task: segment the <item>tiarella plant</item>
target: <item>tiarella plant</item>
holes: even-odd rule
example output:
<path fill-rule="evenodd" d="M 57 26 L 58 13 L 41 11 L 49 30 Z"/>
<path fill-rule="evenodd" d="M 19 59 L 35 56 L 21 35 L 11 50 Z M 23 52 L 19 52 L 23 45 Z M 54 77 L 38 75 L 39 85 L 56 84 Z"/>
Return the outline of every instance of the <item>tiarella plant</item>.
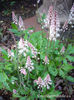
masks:
<path fill-rule="evenodd" d="M 15 47 L 12 51 L 12 49 L 6 49 L 8 50 L 1 49 L 2 56 L 3 60 L 4 61 L 0 62 L 0 89 L 4 89 L 8 90 L 13 93 L 13 97 L 11 98 L 18 98 L 21 100 L 33 100 L 37 99 L 42 100 L 52 99 L 52 100 L 56 97 L 61 94 L 61 91 L 55 90 L 55 81 L 56 83 L 55 77 L 59 77 L 68 81 L 70 81 L 74 82 L 74 81 L 73 77 L 69 76 L 68 72 L 69 73 L 73 68 L 71 61 L 72 62 L 74 61 L 74 57 L 72 55 L 74 52 L 74 46 L 70 45 L 66 46 L 58 40 L 57 40 L 55 35 L 58 30 L 59 24 L 57 24 L 57 28 L 53 26 L 54 25 L 54 21 L 53 21 L 53 25 L 51 24 L 52 25 L 49 25 L 54 27 L 51 27 L 56 29 L 51 30 L 55 33 L 54 34 L 55 37 L 52 37 L 52 39 L 49 38 L 49 39 L 46 38 L 46 34 L 41 31 L 30 34 L 29 30 L 31 30 L 31 28 L 29 29 L 25 29 L 23 21 L 21 17 L 19 17 L 19 22 L 14 12 L 12 12 L 12 14 L 14 25 L 12 22 L 12 27 L 14 28 L 9 30 L 14 33 L 16 34 L 14 35 L 21 36 L 20 40 L 18 41 L 17 42 L 13 34 L 12 35 L 14 39 L 15 43 Z M 56 11 L 54 17 L 58 15 L 57 14 Z M 21 35 L 22 33 L 22 37 Z M 25 37 L 24 35 L 25 33 Z"/>
<path fill-rule="evenodd" d="M 56 40 L 58 38 L 64 41 L 69 43 L 70 41 L 73 42 L 70 40 L 72 33 L 73 35 L 74 21 L 74 3 L 70 11 L 69 17 L 65 22 L 63 26 L 62 25 L 61 23 L 60 25 L 59 16 L 58 18 L 58 13 L 52 5 L 50 6 L 48 12 L 47 16 L 43 13 L 42 17 L 41 15 L 39 19 L 38 17 L 38 22 L 41 24 L 42 28 L 42 29 L 46 29 L 48 34 L 49 34 L 48 38 L 51 40 Z"/>

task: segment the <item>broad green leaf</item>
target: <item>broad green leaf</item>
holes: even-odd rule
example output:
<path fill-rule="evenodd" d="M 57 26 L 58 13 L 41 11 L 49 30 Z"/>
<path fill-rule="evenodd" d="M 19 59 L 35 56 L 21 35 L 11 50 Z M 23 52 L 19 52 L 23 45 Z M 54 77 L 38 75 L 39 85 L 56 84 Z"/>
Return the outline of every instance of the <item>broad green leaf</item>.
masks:
<path fill-rule="evenodd" d="M 56 68 L 53 66 L 49 66 L 48 69 L 50 74 L 54 76 L 57 76 L 58 72 L 57 68 Z"/>
<path fill-rule="evenodd" d="M 40 65 L 36 66 L 36 69 L 39 71 L 43 71 L 44 70 L 44 66 L 41 65 L 39 66 Z"/>
<path fill-rule="evenodd" d="M 66 64 L 68 63 L 66 59 L 63 59 L 63 63 Z"/>
<path fill-rule="evenodd" d="M 11 75 L 10 80 L 11 83 L 18 80 L 16 77 L 12 76 Z"/>
<path fill-rule="evenodd" d="M 71 82 L 74 82 L 74 77 L 70 76 L 67 76 L 66 79 Z"/>
<path fill-rule="evenodd" d="M 26 96 L 22 97 L 20 97 L 20 100 L 27 100 Z"/>
<path fill-rule="evenodd" d="M 4 88 L 3 87 L 3 83 L 0 82 L 0 89 Z"/>
<path fill-rule="evenodd" d="M 73 69 L 74 69 L 74 67 L 73 66 L 69 64 L 66 64 L 62 66 L 62 69 L 66 71 L 67 72 L 68 72 Z"/>
<path fill-rule="evenodd" d="M 61 69 L 59 69 L 59 75 L 63 78 L 67 77 L 65 76 L 65 72 Z"/>
<path fill-rule="evenodd" d="M 67 50 L 68 54 L 74 54 L 74 46 L 73 46 L 70 44 L 69 43 Z"/>
<path fill-rule="evenodd" d="M 3 85 L 7 90 L 11 90 L 7 82 L 5 81 L 4 83 L 3 81 Z"/>
<path fill-rule="evenodd" d="M 14 96 L 12 97 L 16 98 L 20 98 L 21 96 L 17 93 L 12 95 Z"/>
<path fill-rule="evenodd" d="M 44 20 L 46 18 L 46 14 L 43 14 L 42 16 L 42 20 Z"/>
<path fill-rule="evenodd" d="M 52 100 L 56 100 L 56 98 L 62 93 L 59 91 L 51 90 L 53 91 L 49 92 L 49 95 L 46 97 L 49 98 Z"/>
<path fill-rule="evenodd" d="M 3 69 L 7 70 L 12 71 L 12 64 L 10 63 L 4 66 L 6 67 Z"/>
<path fill-rule="evenodd" d="M 10 29 L 8 30 L 12 32 L 16 35 L 19 36 L 23 34 L 23 32 L 21 31 L 19 31 L 15 29 Z"/>
<path fill-rule="evenodd" d="M 7 79 L 8 81 L 8 79 L 7 75 L 3 72 L 4 73 L 0 73 L 0 82 L 5 82 Z"/>
<path fill-rule="evenodd" d="M 2 57 L 6 59 L 8 59 L 8 52 L 4 49 L 2 47 L 1 53 L 4 55 Z"/>
<path fill-rule="evenodd" d="M 50 73 L 46 72 L 44 73 L 43 74 L 43 80 L 47 75 L 48 74 Z"/>
<path fill-rule="evenodd" d="M 33 79 L 35 79 L 35 76 L 34 75 L 30 73 L 30 77 Z"/>
<path fill-rule="evenodd" d="M 54 46 L 55 44 L 55 48 L 58 48 L 59 46 L 59 40 L 56 40 Z"/>
<path fill-rule="evenodd" d="M 18 27 L 13 23 L 11 23 L 12 28 L 18 30 Z"/>
<path fill-rule="evenodd" d="M 59 56 L 60 57 L 56 57 L 55 60 L 59 62 L 60 62 L 64 59 L 63 58 Z"/>
<path fill-rule="evenodd" d="M 71 56 L 67 55 L 66 57 L 69 61 L 74 62 L 74 56 Z"/>

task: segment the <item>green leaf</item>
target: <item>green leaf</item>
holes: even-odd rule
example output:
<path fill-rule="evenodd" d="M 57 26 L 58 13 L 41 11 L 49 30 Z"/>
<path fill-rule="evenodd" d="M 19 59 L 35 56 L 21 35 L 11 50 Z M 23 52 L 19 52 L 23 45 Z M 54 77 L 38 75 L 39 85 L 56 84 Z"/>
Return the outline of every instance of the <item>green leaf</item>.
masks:
<path fill-rule="evenodd" d="M 50 74 L 54 76 L 57 76 L 58 72 L 57 68 L 56 68 L 53 66 L 49 66 L 48 69 Z"/>
<path fill-rule="evenodd" d="M 18 30 L 18 27 L 13 23 L 11 23 L 12 28 Z"/>
<path fill-rule="evenodd" d="M 43 14 L 42 16 L 42 20 L 44 20 L 46 18 L 46 14 Z"/>
<path fill-rule="evenodd" d="M 18 30 L 14 29 L 9 29 L 9 31 L 14 32 L 12 33 L 18 34 Z"/>
<path fill-rule="evenodd" d="M 59 75 L 63 78 L 67 77 L 65 76 L 65 72 L 61 69 L 59 69 Z"/>
<path fill-rule="evenodd" d="M 8 30 L 12 32 L 16 35 L 19 36 L 23 34 L 23 32 L 21 31 L 19 32 L 18 30 L 14 29 L 10 29 Z"/>
<path fill-rule="evenodd" d="M 56 91 L 53 89 L 50 93 L 49 91 L 49 96 L 48 96 L 51 100 L 55 100 L 61 93 L 60 91 Z"/>
<path fill-rule="evenodd" d="M 26 30 L 30 31 L 28 30 L 33 30 L 34 32 L 35 28 L 34 27 L 30 27 Z"/>
<path fill-rule="evenodd" d="M 54 46 L 55 44 L 55 48 L 58 48 L 59 46 L 59 40 L 56 40 Z"/>
<path fill-rule="evenodd" d="M 19 79 L 15 78 L 17 77 L 11 76 L 10 80 L 11 84 L 13 81 L 17 81 Z"/>
<path fill-rule="evenodd" d="M 71 56 L 67 55 L 66 58 L 70 61 L 74 62 L 74 56 Z"/>
<path fill-rule="evenodd" d="M 67 72 L 68 72 L 73 69 L 74 69 L 74 67 L 73 66 L 69 64 L 65 64 L 62 68 L 64 70 Z"/>
<path fill-rule="evenodd" d="M 30 93 L 30 89 L 27 87 L 26 86 L 24 91 L 25 95 L 28 95 Z"/>
<path fill-rule="evenodd" d="M 8 90 L 11 90 L 7 82 L 3 82 L 3 86 Z"/>
<path fill-rule="evenodd" d="M 46 72 L 44 73 L 43 74 L 43 80 L 47 75 L 48 74 L 50 73 Z"/>
<path fill-rule="evenodd" d="M 21 96 L 17 93 L 12 95 L 14 96 L 12 97 L 16 98 L 20 98 Z"/>
<path fill-rule="evenodd" d="M 16 2 L 15 1 L 11 1 L 10 4 L 10 6 L 14 6 L 14 5 Z"/>
<path fill-rule="evenodd" d="M 55 60 L 59 62 L 60 62 L 64 59 L 61 57 L 56 57 Z"/>
<path fill-rule="evenodd" d="M 0 82 L 0 89 L 4 88 L 3 87 L 3 83 Z"/>
<path fill-rule="evenodd" d="M 68 53 L 70 54 L 74 54 L 74 46 L 73 46 L 70 44 L 69 43 L 67 50 Z"/>
<path fill-rule="evenodd" d="M 33 79 L 35 79 L 35 76 L 34 75 L 30 73 L 30 77 Z"/>
<path fill-rule="evenodd" d="M 7 65 L 6 64 L 4 69 L 7 70 L 12 71 L 12 65 L 13 64 L 9 63 Z"/>
<path fill-rule="evenodd" d="M 36 69 L 39 71 L 43 71 L 44 70 L 44 66 L 42 65 L 38 66 L 40 65 L 36 66 Z"/>
<path fill-rule="evenodd" d="M 7 79 L 8 81 L 8 79 L 7 75 L 3 72 L 4 73 L 0 73 L 0 82 L 5 82 Z"/>
<path fill-rule="evenodd" d="M 41 52 L 40 54 L 40 58 L 43 59 L 45 58 L 45 53 Z"/>
<path fill-rule="evenodd" d="M 43 42 L 42 37 L 41 33 L 42 35 L 42 31 L 39 31 L 31 34 L 29 39 L 32 44 L 39 50 L 41 49 L 43 43 L 41 42 Z"/>
<path fill-rule="evenodd" d="M 0 73 L 0 82 L 4 83 L 3 84 L 3 88 L 4 87 L 8 90 L 10 90 L 10 88 L 7 82 L 8 78 L 6 74 L 3 72 L 4 73 Z"/>
<path fill-rule="evenodd" d="M 27 100 L 26 96 L 22 97 L 20 97 L 20 100 Z"/>
<path fill-rule="evenodd" d="M 66 64 L 68 63 L 66 59 L 63 59 L 63 63 Z"/>
<path fill-rule="evenodd" d="M 74 77 L 70 76 L 68 76 L 65 78 L 69 81 L 74 82 Z"/>
<path fill-rule="evenodd" d="M 2 47 L 1 53 L 3 54 L 2 58 L 8 59 L 8 52 L 4 49 Z"/>
<path fill-rule="evenodd" d="M 36 92 L 31 89 L 31 100 L 35 100 L 37 98 L 37 94 L 35 93 Z"/>

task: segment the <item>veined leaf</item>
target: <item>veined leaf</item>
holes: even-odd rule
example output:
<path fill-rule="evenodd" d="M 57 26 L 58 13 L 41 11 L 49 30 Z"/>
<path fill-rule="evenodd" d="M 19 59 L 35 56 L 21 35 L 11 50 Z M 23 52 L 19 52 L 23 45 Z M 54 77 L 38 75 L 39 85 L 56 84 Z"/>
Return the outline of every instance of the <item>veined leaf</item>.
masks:
<path fill-rule="evenodd" d="M 56 68 L 53 66 L 49 66 L 48 69 L 50 74 L 54 76 L 57 76 L 58 72 L 57 68 Z"/>
<path fill-rule="evenodd" d="M 69 61 L 74 62 L 74 56 L 71 56 L 67 55 L 66 57 Z"/>
<path fill-rule="evenodd" d="M 4 88 L 3 87 L 3 83 L 0 82 L 0 89 Z"/>
<path fill-rule="evenodd" d="M 27 100 L 26 96 L 24 97 L 20 97 L 20 100 Z"/>
<path fill-rule="evenodd" d="M 23 32 L 21 31 L 19 32 L 18 30 L 14 29 L 10 29 L 8 30 L 12 32 L 16 35 L 19 36 L 23 34 Z"/>
<path fill-rule="evenodd" d="M 74 78 L 71 76 L 67 76 L 66 79 L 72 82 L 74 82 Z"/>
<path fill-rule="evenodd" d="M 3 82 L 3 85 L 6 89 L 11 91 L 11 90 L 7 82 L 5 82 L 7 81 Z"/>
<path fill-rule="evenodd" d="M 74 52 L 74 46 L 73 46 L 70 44 L 69 43 L 67 50 L 67 51 L 69 54 L 73 54 Z"/>
<path fill-rule="evenodd" d="M 74 67 L 73 66 L 69 64 L 65 64 L 62 68 L 64 70 L 67 72 L 68 72 L 73 69 L 74 69 Z"/>
<path fill-rule="evenodd" d="M 0 73 L 0 82 L 5 82 L 7 79 L 8 81 L 8 79 L 7 75 L 3 72 L 4 73 Z"/>
<path fill-rule="evenodd" d="M 39 66 L 40 65 L 36 66 L 36 69 L 39 71 L 43 71 L 44 70 L 44 66 L 41 65 Z"/>
<path fill-rule="evenodd" d="M 13 23 L 11 23 L 12 28 L 18 30 L 18 27 Z"/>
<path fill-rule="evenodd" d="M 67 77 L 65 75 L 65 73 L 61 68 L 59 71 L 59 75 L 63 78 Z"/>

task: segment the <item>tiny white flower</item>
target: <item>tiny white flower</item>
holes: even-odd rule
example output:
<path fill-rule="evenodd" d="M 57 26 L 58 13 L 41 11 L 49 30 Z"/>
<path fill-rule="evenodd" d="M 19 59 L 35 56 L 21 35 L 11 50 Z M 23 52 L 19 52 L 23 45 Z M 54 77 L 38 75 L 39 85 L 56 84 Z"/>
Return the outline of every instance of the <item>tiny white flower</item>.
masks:
<path fill-rule="evenodd" d="M 26 68 L 30 71 L 28 72 L 30 72 L 35 69 L 34 68 L 34 67 L 32 62 L 30 58 L 30 56 L 28 56 L 27 59 L 25 67 Z"/>
<path fill-rule="evenodd" d="M 37 0 L 38 5 L 40 1 L 41 0 Z"/>

